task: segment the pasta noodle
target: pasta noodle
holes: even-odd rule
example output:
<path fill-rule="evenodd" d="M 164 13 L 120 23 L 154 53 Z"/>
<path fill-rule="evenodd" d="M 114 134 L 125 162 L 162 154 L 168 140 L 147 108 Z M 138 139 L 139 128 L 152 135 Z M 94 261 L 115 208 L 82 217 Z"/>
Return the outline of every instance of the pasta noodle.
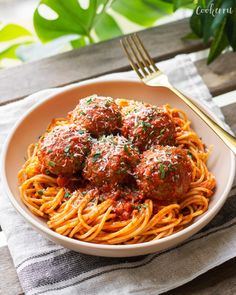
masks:
<path fill-rule="evenodd" d="M 165 104 L 164 109 L 171 117 L 176 127 L 176 146 L 188 150 L 189 156 L 192 167 L 192 178 L 188 192 L 179 200 L 165 202 L 159 202 L 150 198 L 146 198 L 139 208 L 132 211 L 131 216 L 126 220 L 119 219 L 113 210 L 113 205 L 114 201 L 111 197 L 101 201 L 99 193 L 96 189 L 91 189 L 85 192 L 83 187 L 75 190 L 68 196 L 68 192 L 67 188 L 59 184 L 59 177 L 55 175 L 48 175 L 41 172 L 40 168 L 41 164 L 37 155 L 38 149 L 38 144 L 31 144 L 28 149 L 27 154 L 27 160 L 19 172 L 18 177 L 20 185 L 20 192 L 21 198 L 25 205 L 36 215 L 45 219 L 49 227 L 59 234 L 86 242 L 106 244 L 131 244 L 142 243 L 163 238 L 179 231 L 191 224 L 196 217 L 202 214 L 208 209 L 208 205 L 216 185 L 214 177 L 207 167 L 207 160 L 209 156 L 209 151 L 195 132 L 191 129 L 189 120 L 184 112 Z M 69 123 L 67 118 L 60 118 L 52 121 L 48 129 L 49 130 L 58 125 L 64 125 Z M 129 107 L 129 100 L 119 99 L 115 101 L 121 109 Z"/>

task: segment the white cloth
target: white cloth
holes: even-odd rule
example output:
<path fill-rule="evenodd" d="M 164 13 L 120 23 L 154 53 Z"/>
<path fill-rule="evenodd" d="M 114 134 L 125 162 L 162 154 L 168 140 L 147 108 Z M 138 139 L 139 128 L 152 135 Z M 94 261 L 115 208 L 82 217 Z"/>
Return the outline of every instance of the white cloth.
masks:
<path fill-rule="evenodd" d="M 151 255 L 129 258 L 112 258 L 96 257 L 73 252 L 63 248 L 45 239 L 33 230 L 14 209 L 1 190 L 0 213 L 0 223 L 7 237 L 9 247 L 23 290 L 27 295 L 44 294 L 56 295 L 63 294 L 97 294 L 126 294 L 130 293 L 139 294 L 159 294 L 181 285 L 193 279 L 201 274 L 235 256 L 236 252 L 236 196 L 232 195 L 227 201 L 224 207 L 211 223 L 200 232 L 182 244 L 172 249 Z M 181 55 L 172 60 L 163 62 L 158 65 L 168 76 L 171 83 L 181 91 L 207 105 L 219 118 L 223 120 L 223 116 L 220 110 L 213 102 L 210 94 L 206 86 L 197 72 L 196 68 L 187 55 Z M 0 107 L 0 149 L 6 136 L 17 119 L 28 109 L 37 102 L 60 90 L 58 88 L 40 91 L 20 101 Z M 137 79 L 135 72 L 122 73 L 107 75 L 106 79 L 112 79 L 120 77 Z"/>

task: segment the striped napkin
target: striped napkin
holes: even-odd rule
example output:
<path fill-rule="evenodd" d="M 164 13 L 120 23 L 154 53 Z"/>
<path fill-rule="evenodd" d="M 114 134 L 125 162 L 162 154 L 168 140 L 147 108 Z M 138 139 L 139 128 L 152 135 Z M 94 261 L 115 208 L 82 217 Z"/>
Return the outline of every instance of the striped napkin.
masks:
<path fill-rule="evenodd" d="M 13 208 L 2 190 L 0 197 L 0 223 L 6 235 L 9 247 L 23 290 L 27 295 L 46 294 L 54 295 L 75 294 L 126 294 L 130 293 L 139 294 L 159 294 L 181 285 L 193 279 L 201 274 L 235 256 L 236 252 L 236 193 L 233 189 L 231 193 L 232 197 L 228 199 L 224 207 L 212 222 L 199 233 L 175 248 L 149 255 L 129 258 L 108 258 L 85 255 L 68 250 L 45 239 L 31 228 Z M 190 58 L 186 55 L 182 55 L 170 60 L 157 64 L 168 76 L 172 84 L 181 91 L 205 104 L 223 120 L 223 116 L 220 110 L 213 102 L 206 86 L 203 82 Z M 1 145 L 13 124 L 26 110 L 39 100 L 43 100 L 60 89 L 48 89 L 30 96 L 23 100 L 0 107 L 0 141 Z M 119 77 L 137 79 L 135 73 L 130 72 L 107 75 L 106 79 L 114 79 Z"/>

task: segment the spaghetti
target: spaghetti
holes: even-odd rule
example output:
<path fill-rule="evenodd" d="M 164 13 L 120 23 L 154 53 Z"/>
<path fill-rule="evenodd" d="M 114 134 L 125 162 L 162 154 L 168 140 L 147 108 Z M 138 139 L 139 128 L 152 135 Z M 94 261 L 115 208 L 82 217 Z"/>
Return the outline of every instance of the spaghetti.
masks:
<path fill-rule="evenodd" d="M 122 190 L 122 185 L 118 184 L 119 189 L 114 189 L 115 185 L 103 192 L 90 181 L 84 181 L 80 172 L 78 178 L 75 173 L 71 177 L 54 174 L 46 169 L 40 157 L 40 139 L 38 143 L 29 145 L 27 159 L 18 175 L 21 199 L 24 203 L 34 214 L 47 220 L 48 226 L 59 234 L 87 242 L 107 244 L 128 244 L 141 243 L 159 239 L 180 231 L 193 222 L 194 218 L 204 213 L 208 208 L 208 204 L 215 188 L 215 178 L 206 166 L 209 152 L 196 133 L 191 128 L 186 114 L 181 110 L 165 105 L 163 109 L 175 126 L 175 147 L 186 150 L 188 159 L 191 166 L 191 179 L 186 192 L 180 197 L 161 199 L 143 196 L 137 188 L 131 198 L 129 198 L 132 188 L 127 188 L 129 184 L 124 185 L 125 197 L 119 202 L 119 197 Z M 133 108 L 135 102 L 117 98 L 116 103 L 121 110 L 122 116 Z M 59 126 L 66 126 L 71 124 L 70 117 L 66 118 L 53 119 L 47 130 L 47 133 Z M 162 183 L 165 179 L 167 171 L 163 170 L 159 176 Z M 92 164 L 98 156 L 98 152 L 92 159 Z"/>

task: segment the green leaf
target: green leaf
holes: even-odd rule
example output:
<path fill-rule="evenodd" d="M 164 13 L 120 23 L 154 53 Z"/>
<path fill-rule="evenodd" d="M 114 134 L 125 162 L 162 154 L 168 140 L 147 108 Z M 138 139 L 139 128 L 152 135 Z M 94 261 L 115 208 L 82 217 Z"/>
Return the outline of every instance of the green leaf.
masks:
<path fill-rule="evenodd" d="M 70 42 L 72 47 L 75 48 L 79 48 L 84 46 L 89 42 L 86 42 L 86 38 L 88 37 L 81 37 L 79 38 L 78 38 Z"/>
<path fill-rule="evenodd" d="M 211 26 L 211 30 L 214 32 L 221 24 L 224 20 L 224 18 L 229 16 L 228 12 L 227 14 L 227 9 L 230 9 L 228 8 L 233 7 L 233 1 L 235 0 L 226 0 L 228 1 L 224 1 L 220 7 L 220 12 L 215 16 Z"/>
<path fill-rule="evenodd" d="M 226 32 L 229 43 L 232 47 L 235 52 L 236 50 L 236 1 L 234 1 L 234 5 L 232 7 L 232 14 L 229 15 L 227 19 L 226 30 Z"/>
<path fill-rule="evenodd" d="M 195 34 L 196 33 L 191 32 L 189 33 L 182 38 L 184 40 L 195 40 L 200 38 Z"/>
<path fill-rule="evenodd" d="M 193 0 L 173 0 L 173 7 L 174 11 L 175 11 L 181 7 L 185 7 L 191 5 L 192 8 L 193 4 Z"/>
<path fill-rule="evenodd" d="M 113 1 L 112 9 L 129 19 L 131 21 L 140 25 L 145 26 L 149 26 L 153 25 L 156 21 L 156 20 L 165 15 L 166 15 L 171 12 L 172 8 L 169 4 L 159 0 L 156 1 L 146 0 L 147 1 L 141 0 L 130 1 L 124 0 Z"/>
<path fill-rule="evenodd" d="M 20 43 L 9 46 L 4 49 L 5 50 L 0 50 L 0 60 L 7 58 L 14 59 L 19 59 L 19 58 L 16 53 L 17 48 L 23 44 L 29 44 L 32 42 L 23 42 L 25 43 L 20 42 Z"/>
<path fill-rule="evenodd" d="M 211 45 L 210 51 L 208 57 L 207 63 L 209 64 L 220 55 L 223 50 L 229 45 L 228 40 L 225 33 L 225 28 L 227 19 L 226 16 L 224 20 L 222 23 L 219 27 L 215 34 L 214 40 L 213 41 Z"/>
<path fill-rule="evenodd" d="M 122 31 L 117 23 L 114 19 L 113 17 L 106 13 L 104 13 L 98 20 L 95 26 L 95 31 L 100 40 L 105 40 L 109 39 L 122 35 Z"/>
<path fill-rule="evenodd" d="M 144 4 L 150 8 L 154 10 L 155 10 L 159 11 L 163 13 L 163 15 L 170 14 L 173 12 L 173 5 L 172 0 L 170 0 L 170 2 L 162 0 L 143 0 Z"/>
<path fill-rule="evenodd" d="M 204 13 L 201 17 L 203 21 L 203 41 L 205 44 L 208 43 L 209 39 L 213 36 L 213 32 L 211 28 L 212 23 L 214 19 L 214 16 L 210 13 Z M 211 5 L 214 5 L 215 0 L 210 0 L 207 6 L 207 9 L 210 9 Z"/>
<path fill-rule="evenodd" d="M 19 25 L 10 23 L 11 24 L 7 24 L 0 29 L 0 60 L 7 58 L 12 59 L 18 59 L 16 52 L 17 49 L 20 45 L 32 43 L 34 39 L 31 32 L 25 28 Z"/>
<path fill-rule="evenodd" d="M 0 42 L 4 42 L 8 41 L 21 37 L 28 36 L 32 36 L 32 34 L 30 31 L 23 27 L 19 25 L 15 24 L 8 24 L 4 26 L 0 29 Z"/>
<path fill-rule="evenodd" d="M 12 46 L 11 46 L 5 50 L 1 52 L 0 53 L 0 60 L 4 59 L 5 58 L 17 59 L 17 57 L 15 52 L 16 48 L 20 45 L 14 45 Z"/>
<path fill-rule="evenodd" d="M 197 14 L 197 10 L 195 9 L 190 19 L 190 26 L 192 30 L 197 36 L 201 38 L 203 35 L 203 16 Z"/>
<path fill-rule="evenodd" d="M 99 2 L 95 1 L 89 1 L 89 6 L 86 10 L 82 8 L 77 0 L 41 0 L 37 8 L 34 13 L 34 27 L 37 34 L 42 41 L 46 42 L 64 35 L 71 34 L 77 34 L 81 36 L 89 36 L 89 32 L 90 32 Z M 46 5 L 46 7 L 52 10 L 56 15 L 56 17 L 52 19 L 47 18 L 40 14 L 40 6 L 42 10 L 42 5 Z"/>

